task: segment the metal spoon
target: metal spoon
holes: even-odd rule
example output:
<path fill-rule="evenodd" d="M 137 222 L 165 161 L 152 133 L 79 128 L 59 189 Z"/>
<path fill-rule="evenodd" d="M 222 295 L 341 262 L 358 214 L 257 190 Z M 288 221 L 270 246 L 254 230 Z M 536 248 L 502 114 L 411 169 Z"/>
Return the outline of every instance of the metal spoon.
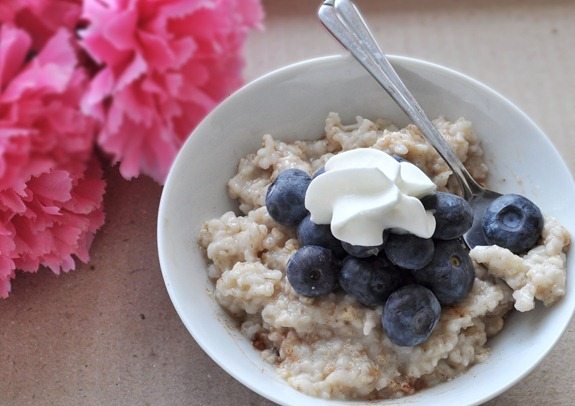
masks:
<path fill-rule="evenodd" d="M 464 239 L 470 248 L 479 245 L 487 245 L 481 227 L 481 219 L 487 206 L 501 194 L 484 188 L 475 181 L 453 151 L 450 146 L 437 130 L 413 96 L 405 86 L 378 45 L 361 15 L 355 5 L 349 0 L 326 0 L 319 9 L 318 14 L 320 20 L 328 30 L 361 64 L 388 93 L 419 128 L 429 143 L 433 146 L 448 165 L 461 186 L 463 196 L 470 204 L 473 210 L 474 218 L 472 228 L 465 234 Z"/>

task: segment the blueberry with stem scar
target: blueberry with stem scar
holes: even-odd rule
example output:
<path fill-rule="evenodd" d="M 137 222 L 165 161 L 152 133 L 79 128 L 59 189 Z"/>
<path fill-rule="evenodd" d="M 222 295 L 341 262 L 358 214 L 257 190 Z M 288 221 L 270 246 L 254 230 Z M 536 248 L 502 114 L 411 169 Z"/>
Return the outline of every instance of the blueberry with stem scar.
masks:
<path fill-rule="evenodd" d="M 441 309 L 440 303 L 430 290 L 420 285 L 412 284 L 403 287 L 392 293 L 387 300 L 382 315 L 382 325 L 385 332 L 391 341 L 395 344 L 401 346 L 415 346 L 421 344 L 427 340 L 433 331 L 440 317 Z"/>
<path fill-rule="evenodd" d="M 302 296 L 315 297 L 325 295 L 332 292 L 337 287 L 337 267 L 330 249 L 318 246 L 304 246 L 296 251 L 288 261 L 286 273 L 288 281 L 296 292 Z"/>
<path fill-rule="evenodd" d="M 496 199 L 487 207 L 482 220 L 482 226 L 484 235 L 488 243 L 498 245 L 508 249 L 517 255 L 526 252 L 536 244 L 541 235 L 543 227 L 544 220 L 539 208 L 530 200 L 520 195 L 514 194 L 506 194 Z"/>
<path fill-rule="evenodd" d="M 413 270 L 412 273 L 418 283 L 431 289 L 439 301 L 443 305 L 452 305 L 458 303 L 464 299 L 472 288 L 475 277 L 475 271 L 467 250 L 460 239 L 452 240 L 435 240 L 435 252 L 433 258 L 429 264 L 423 268 L 418 270 Z"/>

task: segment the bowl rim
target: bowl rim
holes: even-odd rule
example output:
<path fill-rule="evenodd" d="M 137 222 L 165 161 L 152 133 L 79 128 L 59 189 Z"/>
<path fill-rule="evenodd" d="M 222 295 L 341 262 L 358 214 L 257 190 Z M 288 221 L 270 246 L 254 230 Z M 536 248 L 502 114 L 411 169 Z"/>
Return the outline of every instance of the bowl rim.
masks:
<path fill-rule="evenodd" d="M 275 81 L 277 77 L 289 72 L 293 73 L 298 70 L 333 62 L 348 62 L 354 58 L 348 54 L 332 54 L 298 61 L 272 70 L 254 79 L 240 87 L 222 101 L 201 120 L 181 147 L 173 162 L 165 181 L 162 192 L 158 211 L 157 232 L 157 240 L 158 254 L 161 271 L 165 286 L 171 301 L 181 321 L 199 346 L 217 365 L 236 380 L 251 390 L 269 400 L 287 406 L 291 405 L 275 395 L 260 388 L 238 374 L 222 360 L 217 357 L 206 343 L 199 339 L 187 319 L 178 299 L 176 289 L 171 282 L 167 259 L 166 237 L 162 220 L 167 214 L 166 209 L 168 197 L 174 187 L 176 169 L 185 149 L 194 143 L 194 134 L 201 131 L 202 124 L 214 115 L 218 114 L 220 108 L 232 102 L 239 97 L 248 89 Z M 573 175 L 553 143 L 535 122 L 515 104 L 496 90 L 482 82 L 454 69 L 432 62 L 413 57 L 390 54 L 386 55 L 392 65 L 413 66 L 417 65 L 436 70 L 458 78 L 469 83 L 494 98 L 505 104 L 517 113 L 527 123 L 543 136 L 542 140 L 553 154 L 559 159 L 557 163 L 563 170 L 571 175 L 571 187 L 575 187 L 573 180 Z M 482 395 L 475 400 L 472 405 L 480 404 L 490 400 L 503 393 L 523 379 L 536 368 L 555 346 L 564 333 L 574 316 L 573 310 L 569 316 L 551 338 L 548 346 L 534 363 L 496 390 Z"/>

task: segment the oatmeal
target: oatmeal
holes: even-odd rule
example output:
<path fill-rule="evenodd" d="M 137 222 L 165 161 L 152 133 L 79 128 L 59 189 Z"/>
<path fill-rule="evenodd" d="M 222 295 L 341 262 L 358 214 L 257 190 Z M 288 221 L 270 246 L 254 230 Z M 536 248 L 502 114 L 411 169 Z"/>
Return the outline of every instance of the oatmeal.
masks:
<path fill-rule="evenodd" d="M 409 348 L 394 344 L 382 329 L 383 306 L 367 307 L 340 290 L 314 299 L 296 293 L 286 277 L 286 267 L 290 258 L 300 248 L 294 228 L 280 225 L 270 217 L 265 205 L 266 189 L 281 171 L 295 168 L 313 174 L 336 154 L 353 149 L 370 147 L 404 158 L 417 166 L 433 180 L 438 190 L 447 191 L 455 188 L 449 168 L 413 125 L 400 129 L 385 120 L 371 121 L 360 117 L 353 125 L 344 125 L 337 114 L 331 113 L 326 120 L 325 136 L 316 141 L 280 142 L 265 134 L 262 149 L 240 160 L 237 174 L 228 183 L 229 195 L 238 201 L 241 215 L 230 212 L 206 222 L 198 238 L 210 262 L 208 273 L 215 283 L 215 297 L 219 304 L 237 318 L 242 332 L 292 387 L 313 396 L 336 399 L 371 399 L 399 397 L 452 378 L 488 356 L 487 340 L 503 328 L 505 314 L 514 308 L 523 311 L 533 308 L 535 299 L 550 305 L 565 294 L 565 253 L 570 241 L 569 234 L 556 220 L 546 216 L 541 241 L 524 255 L 518 255 L 498 246 L 476 247 L 470 253 L 475 265 L 475 277 L 469 294 L 459 304 L 443 307 L 439 320 L 426 342 Z M 486 181 L 487 172 L 482 150 L 469 122 L 463 119 L 452 122 L 439 118 L 434 123 L 473 176 L 480 182 Z"/>
<path fill-rule="evenodd" d="M 535 305 L 535 299 L 542 301 L 547 307 L 565 295 L 566 271 L 566 251 L 570 243 L 570 236 L 566 229 L 558 223 L 555 219 L 548 217 L 545 221 L 540 244 L 535 247 L 522 256 L 516 255 L 507 249 L 496 246 L 479 246 L 472 249 L 470 255 L 477 263 L 484 266 L 489 274 L 502 279 L 514 290 L 513 295 L 516 311 L 528 311 L 533 309 Z"/>

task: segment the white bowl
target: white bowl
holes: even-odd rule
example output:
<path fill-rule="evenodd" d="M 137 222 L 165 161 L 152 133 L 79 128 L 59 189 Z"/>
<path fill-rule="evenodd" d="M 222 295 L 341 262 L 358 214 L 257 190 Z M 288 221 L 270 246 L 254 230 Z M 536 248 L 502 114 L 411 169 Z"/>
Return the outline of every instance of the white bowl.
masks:
<path fill-rule="evenodd" d="M 158 245 L 160 262 L 166 286 L 174 306 L 186 327 L 206 353 L 233 377 L 264 397 L 283 405 L 366 405 L 374 402 L 346 402 L 322 400 L 305 395 L 291 388 L 260 357 L 259 353 L 237 330 L 212 296 L 213 287 L 206 273 L 206 261 L 197 243 L 197 236 L 203 222 L 237 208 L 227 195 L 226 181 L 235 174 L 238 159 L 259 148 L 263 134 L 268 132 L 283 140 L 316 139 L 322 134 L 325 118 L 330 111 L 340 112 L 343 120 L 350 122 L 357 114 L 369 118 L 386 117 L 401 125 L 409 121 L 395 104 L 365 71 L 351 57 L 331 56 L 301 62 L 275 71 L 243 87 L 211 112 L 196 129 L 182 148 L 170 172 L 162 194 L 158 220 Z M 488 87 L 464 75 L 437 65 L 405 57 L 390 57 L 391 62 L 430 117 L 442 115 L 452 119 L 463 116 L 470 120 L 482 142 L 490 170 L 489 186 L 501 192 L 517 192 L 532 198 L 546 214 L 553 215 L 575 236 L 575 186 L 571 175 L 559 155 L 540 129 L 513 104 Z M 550 350 L 564 331 L 575 309 L 575 283 L 568 283 L 566 297 L 550 308 L 539 306 L 533 311 L 509 317 L 503 331 L 489 343 L 492 350 L 489 358 L 455 379 L 399 400 L 383 401 L 377 404 L 451 404 L 464 405 L 485 402 L 512 386 L 534 368 Z M 573 277 L 574 259 L 572 253 L 568 258 L 568 273 Z"/>

